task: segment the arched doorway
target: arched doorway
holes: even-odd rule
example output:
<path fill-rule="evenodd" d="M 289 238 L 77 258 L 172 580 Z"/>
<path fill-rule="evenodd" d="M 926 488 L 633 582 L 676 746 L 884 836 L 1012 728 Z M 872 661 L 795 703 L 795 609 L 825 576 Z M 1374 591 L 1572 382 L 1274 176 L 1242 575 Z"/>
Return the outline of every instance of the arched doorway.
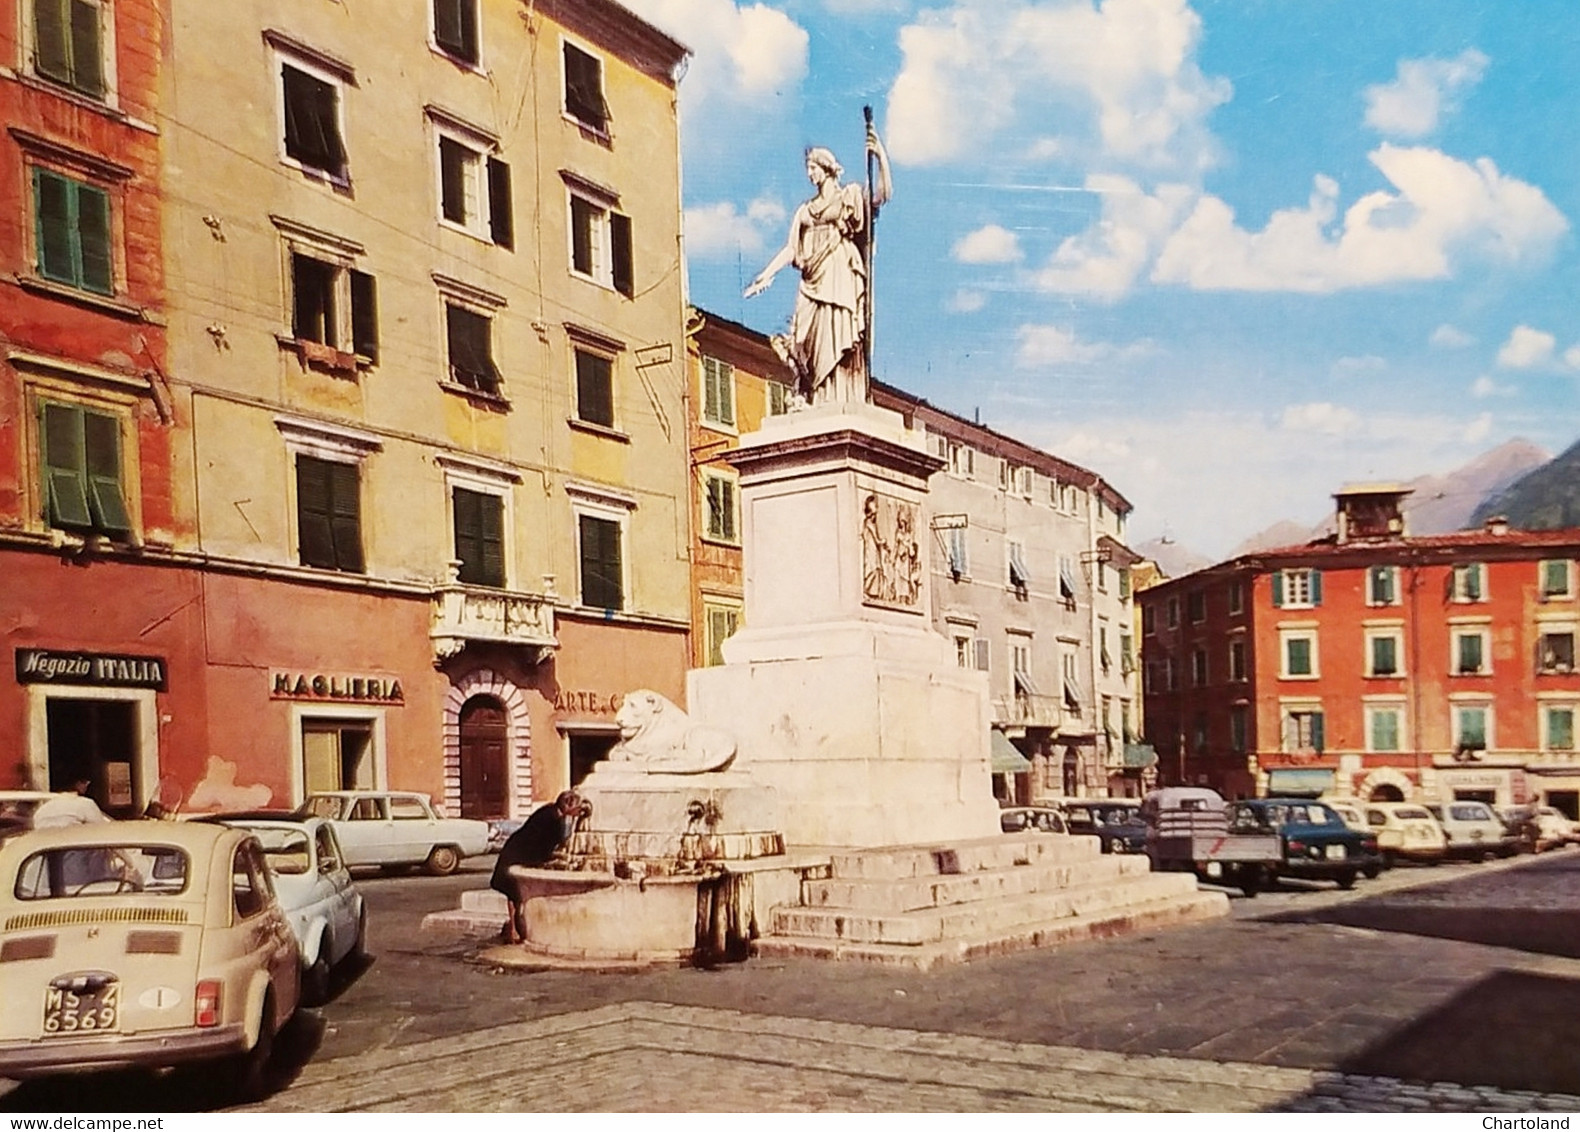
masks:
<path fill-rule="evenodd" d="M 1401 802 L 1406 801 L 1403 792 L 1395 785 L 1388 783 L 1377 785 L 1371 792 L 1368 800 L 1379 802 Z"/>
<path fill-rule="evenodd" d="M 506 709 L 495 697 L 478 695 L 467 700 L 459 713 L 460 816 L 486 820 L 507 817 L 509 812 L 508 731 Z"/>

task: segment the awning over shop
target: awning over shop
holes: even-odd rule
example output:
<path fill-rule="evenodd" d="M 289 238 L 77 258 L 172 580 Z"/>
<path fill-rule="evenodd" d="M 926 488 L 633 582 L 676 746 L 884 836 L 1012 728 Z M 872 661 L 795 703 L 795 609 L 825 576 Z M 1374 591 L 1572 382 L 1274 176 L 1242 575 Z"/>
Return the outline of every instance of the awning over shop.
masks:
<path fill-rule="evenodd" d="M 1132 769 L 1143 769 L 1157 764 L 1157 755 L 1154 747 L 1150 744 L 1144 744 L 1126 743 L 1123 750 L 1123 766 Z"/>
<path fill-rule="evenodd" d="M 1012 774 L 1029 772 L 1032 768 L 1032 763 L 1014 747 L 1010 741 L 1001 731 L 994 729 L 991 733 L 991 750 L 992 772 L 996 774 Z"/>
<path fill-rule="evenodd" d="M 1288 768 L 1273 768 L 1268 771 L 1268 795 L 1279 797 L 1317 797 L 1333 788 L 1335 783 L 1335 772 L 1330 769 Z"/>

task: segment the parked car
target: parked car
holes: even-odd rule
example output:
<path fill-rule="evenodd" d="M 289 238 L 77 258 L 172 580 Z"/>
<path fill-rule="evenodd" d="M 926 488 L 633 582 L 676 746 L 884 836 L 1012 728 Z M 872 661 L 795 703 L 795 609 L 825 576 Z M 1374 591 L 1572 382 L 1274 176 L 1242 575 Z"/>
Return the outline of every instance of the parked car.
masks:
<path fill-rule="evenodd" d="M 1445 803 L 1431 804 L 1426 807 L 1444 830 L 1447 856 L 1478 860 L 1512 856 L 1520 851 L 1520 838 L 1486 803 L 1475 801 L 1454 801 Z"/>
<path fill-rule="evenodd" d="M 1282 843 L 1282 858 L 1276 867 L 1277 875 L 1297 878 L 1334 880 L 1341 888 L 1351 888 L 1360 874 L 1374 879 L 1381 871 L 1382 859 L 1375 834 L 1352 829 L 1332 807 L 1319 801 L 1300 798 L 1269 798 L 1235 802 L 1230 808 L 1229 826 L 1234 832 L 1263 831 L 1278 833 Z"/>
<path fill-rule="evenodd" d="M 213 1061 L 226 1066 L 243 1096 L 257 1097 L 265 1083 L 275 1035 L 297 1009 L 301 983 L 297 944 L 274 892 L 262 848 L 252 832 L 213 824 L 131 821 L 25 832 L 0 845 L 0 963 L 4 964 L 4 994 L 0 998 L 0 1077 L 23 1078 L 86 1070 Z"/>
<path fill-rule="evenodd" d="M 1501 815 L 1518 839 L 1524 851 L 1542 852 L 1569 844 L 1580 844 L 1580 827 L 1555 808 L 1548 805 L 1530 804 L 1504 810 Z"/>
<path fill-rule="evenodd" d="M 333 968 L 366 954 L 367 914 L 362 895 L 354 885 L 331 824 L 321 817 L 292 818 L 244 813 L 205 816 L 204 820 L 249 830 L 256 835 L 273 876 L 276 895 L 297 940 L 302 970 L 303 998 L 311 1006 L 327 1001 Z"/>
<path fill-rule="evenodd" d="M 1140 814 L 1147 827 L 1145 850 L 1153 869 L 1161 871 L 1193 871 L 1200 880 L 1240 888 L 1247 897 L 1254 897 L 1274 874 L 1283 854 L 1281 839 L 1274 833 L 1253 828 L 1231 830 L 1227 805 L 1218 793 L 1206 787 L 1173 786 L 1152 791 L 1142 800 Z"/>
<path fill-rule="evenodd" d="M 1027 832 L 1039 832 L 1063 834 L 1068 832 L 1064 817 L 1058 810 L 1045 807 L 1008 807 L 1000 810 L 1001 830 L 1006 833 Z"/>
<path fill-rule="evenodd" d="M 1063 805 L 1070 833 L 1098 836 L 1102 853 L 1145 853 L 1147 825 L 1140 817 L 1140 801 L 1129 802 L 1094 799 L 1068 801 Z"/>
<path fill-rule="evenodd" d="M 50 792 L 31 790 L 0 790 L 0 840 L 30 829 L 32 815 L 39 805 L 53 796 Z"/>
<path fill-rule="evenodd" d="M 331 822 L 348 867 L 378 866 L 391 870 L 420 865 L 433 875 L 447 875 L 456 871 L 462 859 L 487 852 L 491 829 L 485 821 L 445 817 L 423 793 L 396 791 L 354 790 L 310 794 L 296 813 L 298 817 L 315 816 Z"/>
<path fill-rule="evenodd" d="M 1441 826 L 1427 809 L 1415 803 L 1369 801 L 1365 805 L 1366 823 L 1376 836 L 1383 859 L 1389 865 L 1405 860 L 1434 864 L 1441 861 L 1447 854 L 1447 839 Z"/>

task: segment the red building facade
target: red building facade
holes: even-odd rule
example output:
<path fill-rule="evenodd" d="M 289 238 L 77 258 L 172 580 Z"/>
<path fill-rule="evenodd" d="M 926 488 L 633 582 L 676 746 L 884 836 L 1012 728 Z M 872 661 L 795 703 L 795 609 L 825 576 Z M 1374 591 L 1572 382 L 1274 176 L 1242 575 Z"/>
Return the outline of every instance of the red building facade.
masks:
<path fill-rule="evenodd" d="M 1339 535 L 1308 544 L 1247 555 L 1144 591 L 1142 644 L 1146 727 L 1166 781 L 1209 784 L 1229 796 L 1321 791 L 1367 798 L 1439 799 L 1478 798 L 1502 805 L 1544 800 L 1575 816 L 1580 798 L 1580 763 L 1574 731 L 1580 703 L 1575 648 L 1580 619 L 1580 530 L 1516 531 L 1492 522 L 1483 530 L 1428 537 L 1405 537 L 1398 507 L 1404 489 L 1341 493 Z"/>

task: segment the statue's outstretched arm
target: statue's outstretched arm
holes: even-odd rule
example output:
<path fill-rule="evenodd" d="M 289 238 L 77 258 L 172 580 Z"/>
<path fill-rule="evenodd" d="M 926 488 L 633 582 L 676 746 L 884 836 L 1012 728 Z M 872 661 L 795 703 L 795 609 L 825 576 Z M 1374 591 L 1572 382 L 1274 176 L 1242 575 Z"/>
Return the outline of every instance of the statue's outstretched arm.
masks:
<path fill-rule="evenodd" d="M 743 297 L 750 298 L 766 290 L 778 272 L 793 261 L 795 253 L 796 232 L 793 221 L 789 239 L 774 257 L 747 287 L 743 293 Z"/>

